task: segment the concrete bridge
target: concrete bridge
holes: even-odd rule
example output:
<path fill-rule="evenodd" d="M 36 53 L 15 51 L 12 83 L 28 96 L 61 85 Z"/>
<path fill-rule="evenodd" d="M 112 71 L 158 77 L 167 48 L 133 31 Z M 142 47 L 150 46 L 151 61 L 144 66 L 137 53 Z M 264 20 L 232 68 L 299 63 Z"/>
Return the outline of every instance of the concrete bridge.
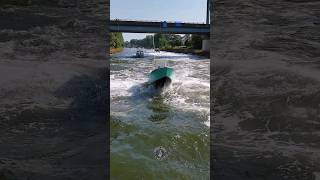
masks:
<path fill-rule="evenodd" d="M 157 21 L 159 22 L 153 21 L 138 21 L 118 20 L 111 20 L 110 23 L 110 31 L 113 32 L 139 33 L 156 33 L 177 34 L 196 34 L 209 35 L 210 31 L 210 24 L 187 23 L 177 22 L 169 22 L 161 21 L 163 22 Z"/>
<path fill-rule="evenodd" d="M 212 8 L 211 0 L 207 0 L 207 1 L 206 24 L 195 23 L 179 22 L 154 21 L 137 21 L 121 20 L 117 19 L 111 20 L 109 25 L 110 29 L 110 32 L 114 32 L 135 33 L 154 33 L 177 34 L 196 34 L 203 35 L 205 40 L 203 41 L 202 50 L 209 50 L 210 27 L 210 15 Z"/>

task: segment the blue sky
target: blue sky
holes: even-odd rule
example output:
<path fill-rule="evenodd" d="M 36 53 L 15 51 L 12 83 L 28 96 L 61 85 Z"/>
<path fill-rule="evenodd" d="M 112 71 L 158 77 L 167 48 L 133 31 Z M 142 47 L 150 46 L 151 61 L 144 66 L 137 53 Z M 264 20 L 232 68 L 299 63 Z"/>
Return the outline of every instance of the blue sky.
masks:
<path fill-rule="evenodd" d="M 207 0 L 111 0 L 110 5 L 110 15 L 111 19 L 118 19 L 141 20 L 146 20 L 169 21 L 175 21 L 194 22 L 205 23 L 206 19 L 206 10 Z M 144 38 L 147 34 L 129 33 L 124 33 L 124 39 L 127 41 L 131 39 L 140 39 Z"/>

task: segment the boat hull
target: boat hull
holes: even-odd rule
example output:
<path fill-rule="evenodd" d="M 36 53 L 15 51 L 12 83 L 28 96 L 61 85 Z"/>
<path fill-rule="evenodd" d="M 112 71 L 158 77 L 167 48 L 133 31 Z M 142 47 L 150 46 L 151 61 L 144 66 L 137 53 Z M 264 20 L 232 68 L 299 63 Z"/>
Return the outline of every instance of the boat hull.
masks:
<path fill-rule="evenodd" d="M 136 53 L 136 57 L 139 58 L 143 58 L 144 56 L 144 52 L 142 50 L 138 50 Z"/>
<path fill-rule="evenodd" d="M 134 57 L 139 58 L 144 58 L 144 55 L 142 54 L 136 54 L 136 56 Z"/>
<path fill-rule="evenodd" d="M 171 80 L 173 73 L 173 69 L 168 67 L 161 67 L 163 68 L 159 68 L 151 72 L 150 75 L 149 82 L 155 86 L 157 88 L 159 88 L 167 86 L 171 83 L 172 80 Z"/>

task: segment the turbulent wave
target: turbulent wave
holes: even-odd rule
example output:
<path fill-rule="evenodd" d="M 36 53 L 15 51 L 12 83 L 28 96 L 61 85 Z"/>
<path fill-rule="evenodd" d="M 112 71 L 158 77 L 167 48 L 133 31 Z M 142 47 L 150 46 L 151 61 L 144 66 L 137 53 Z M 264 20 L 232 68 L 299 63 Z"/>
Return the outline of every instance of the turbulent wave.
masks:
<path fill-rule="evenodd" d="M 209 59 L 204 59 L 189 55 L 164 52 L 157 53 L 150 50 L 145 51 L 146 58 L 141 59 L 131 58 L 135 53 L 135 49 L 126 49 L 121 53 L 113 56 L 111 63 L 111 72 L 110 81 L 111 89 L 110 93 L 111 97 L 111 132 L 112 136 L 111 153 L 111 177 L 122 179 L 130 179 L 128 177 L 119 172 L 126 171 L 132 178 L 133 176 L 145 179 L 173 178 L 186 179 L 209 179 L 209 159 L 210 155 L 209 151 L 210 147 L 209 134 L 209 91 L 210 87 L 209 76 Z M 147 85 L 149 73 L 154 69 L 154 59 L 168 59 L 168 65 L 174 69 L 174 74 L 171 85 L 160 92 Z M 158 152 L 160 146 L 165 158 L 160 160 L 154 156 L 154 152 Z M 127 164 L 126 169 L 121 166 L 123 163 Z M 147 169 L 147 171 L 142 172 L 141 169 Z"/>

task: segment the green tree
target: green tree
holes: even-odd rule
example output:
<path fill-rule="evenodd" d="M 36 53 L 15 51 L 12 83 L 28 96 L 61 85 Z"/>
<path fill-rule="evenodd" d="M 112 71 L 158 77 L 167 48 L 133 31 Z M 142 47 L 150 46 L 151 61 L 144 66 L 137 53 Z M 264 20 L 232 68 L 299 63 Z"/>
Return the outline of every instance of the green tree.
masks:
<path fill-rule="evenodd" d="M 203 38 L 199 35 L 192 35 L 191 38 L 191 43 L 193 48 L 196 49 L 201 49 L 202 47 L 202 42 Z"/>
<path fill-rule="evenodd" d="M 169 45 L 169 41 L 167 35 L 163 34 L 161 34 L 157 33 L 156 35 L 155 33 L 155 44 L 156 48 L 165 48 L 169 47 L 170 43 Z"/>
<path fill-rule="evenodd" d="M 182 45 L 182 38 L 180 35 L 168 34 L 164 34 L 156 33 L 154 36 L 154 40 L 155 48 L 168 48 Z M 153 36 L 151 35 L 147 35 L 144 39 L 136 40 L 138 39 L 133 39 L 130 41 L 130 45 L 134 47 L 140 47 L 149 48 L 153 48 Z"/>
<path fill-rule="evenodd" d="M 183 38 L 184 40 L 184 45 L 187 47 L 192 47 L 191 36 L 190 34 L 186 34 L 186 36 L 185 34 Z"/>
<path fill-rule="evenodd" d="M 171 47 L 180 46 L 182 45 L 182 37 L 180 35 L 170 34 L 171 35 L 167 35 L 167 38 Z"/>
<path fill-rule="evenodd" d="M 115 48 L 120 48 L 124 47 L 124 41 L 122 33 L 117 32 L 115 33 L 110 33 L 110 47 Z"/>

